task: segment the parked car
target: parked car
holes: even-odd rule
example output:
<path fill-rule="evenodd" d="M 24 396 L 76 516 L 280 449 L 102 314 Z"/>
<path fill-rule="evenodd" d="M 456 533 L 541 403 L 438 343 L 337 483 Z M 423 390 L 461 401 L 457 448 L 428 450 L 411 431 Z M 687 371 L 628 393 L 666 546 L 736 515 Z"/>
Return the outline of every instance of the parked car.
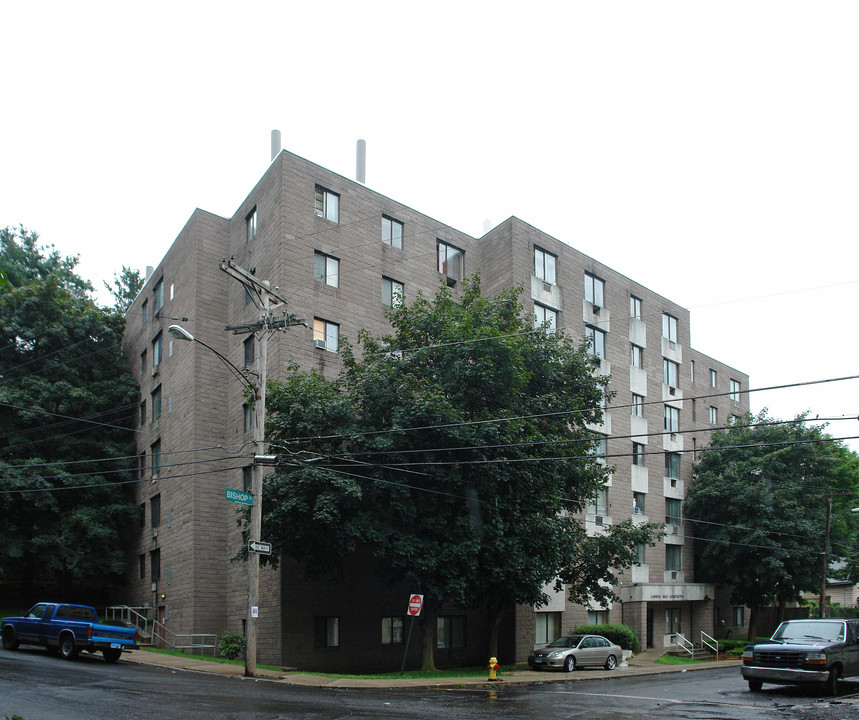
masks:
<path fill-rule="evenodd" d="M 75 659 L 83 650 L 92 653 L 101 651 L 106 662 L 114 662 L 120 658 L 121 652 L 137 648 L 136 629 L 99 623 L 96 610 L 88 606 L 57 603 L 37 603 L 22 617 L 7 617 L 0 620 L 0 632 L 4 649 L 15 650 L 21 644 L 39 645 L 47 647 L 50 653 L 58 653 L 65 659 Z"/>
<path fill-rule="evenodd" d="M 622 657 L 622 649 L 605 638 L 597 635 L 572 635 L 560 637 L 546 646 L 529 653 L 528 664 L 534 670 L 545 668 L 556 669 L 562 669 L 567 672 L 572 672 L 576 667 L 592 665 L 602 666 L 609 670 L 614 669 Z"/>
<path fill-rule="evenodd" d="M 859 620 L 833 619 L 788 620 L 781 623 L 769 641 L 746 646 L 743 656 L 742 677 L 747 680 L 750 691 L 760 691 L 764 682 L 776 684 L 798 684 L 813 683 L 824 687 L 829 694 L 836 695 L 839 678 L 859 675 Z"/>

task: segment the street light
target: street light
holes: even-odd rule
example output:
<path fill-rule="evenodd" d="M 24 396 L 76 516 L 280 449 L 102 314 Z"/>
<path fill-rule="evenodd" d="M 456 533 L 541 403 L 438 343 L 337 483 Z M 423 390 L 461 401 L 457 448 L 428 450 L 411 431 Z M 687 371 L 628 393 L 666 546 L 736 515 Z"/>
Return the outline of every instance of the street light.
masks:
<path fill-rule="evenodd" d="M 261 341 L 257 361 L 258 386 L 251 383 L 237 367 L 219 352 L 194 336 L 180 325 L 170 325 L 167 332 L 174 338 L 199 343 L 211 351 L 251 390 L 254 400 L 254 421 L 253 432 L 255 460 L 253 466 L 251 494 L 252 500 L 248 533 L 248 597 L 246 623 L 245 676 L 255 677 L 257 646 L 257 624 L 259 589 L 260 557 L 258 553 L 250 550 L 261 538 L 262 479 L 263 467 L 256 458 L 264 455 L 265 397 L 267 353 L 267 343 Z"/>

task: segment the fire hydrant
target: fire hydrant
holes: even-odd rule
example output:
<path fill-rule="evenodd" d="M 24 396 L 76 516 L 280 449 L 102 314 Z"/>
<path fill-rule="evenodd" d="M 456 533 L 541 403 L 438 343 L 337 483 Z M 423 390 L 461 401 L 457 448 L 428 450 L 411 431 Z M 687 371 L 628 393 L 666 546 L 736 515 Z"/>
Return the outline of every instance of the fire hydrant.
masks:
<path fill-rule="evenodd" d="M 497 681 L 501 680 L 497 677 L 497 671 L 501 668 L 496 657 L 490 658 L 488 667 L 489 671 L 489 681 Z"/>

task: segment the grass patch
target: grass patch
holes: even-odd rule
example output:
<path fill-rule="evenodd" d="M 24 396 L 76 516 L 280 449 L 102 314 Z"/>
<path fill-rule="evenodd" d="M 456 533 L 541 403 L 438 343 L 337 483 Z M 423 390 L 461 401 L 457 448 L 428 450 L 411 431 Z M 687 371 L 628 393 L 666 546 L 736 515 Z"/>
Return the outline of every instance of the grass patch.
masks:
<path fill-rule="evenodd" d="M 691 657 L 682 657 L 669 654 L 666 654 L 655 660 L 655 663 L 665 665 L 678 665 L 699 664 L 706 661 L 702 660 L 698 660 Z"/>
<path fill-rule="evenodd" d="M 244 660 L 234 660 L 206 655 L 193 654 L 175 650 L 145 646 L 141 646 L 134 652 L 147 652 L 210 662 L 234 665 L 239 666 L 244 666 Z M 284 667 L 261 664 L 257 663 L 257 667 L 280 672 L 284 671 Z"/>

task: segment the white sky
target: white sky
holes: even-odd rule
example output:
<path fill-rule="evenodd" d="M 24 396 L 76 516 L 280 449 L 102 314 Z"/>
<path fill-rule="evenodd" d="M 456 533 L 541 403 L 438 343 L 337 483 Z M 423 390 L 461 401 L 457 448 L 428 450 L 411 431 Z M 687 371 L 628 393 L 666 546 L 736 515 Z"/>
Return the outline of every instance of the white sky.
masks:
<path fill-rule="evenodd" d="M 140 269 L 157 264 L 196 206 L 229 217 L 269 165 L 270 130 L 281 129 L 284 149 L 354 178 L 356 139 L 368 141 L 367 186 L 477 237 L 485 221 L 519 217 L 691 310 L 693 347 L 751 374 L 753 388 L 859 374 L 855 314 L 859 275 L 857 200 L 859 186 L 859 2 L 840 1 L 512 2 L 219 2 L 46 2 L 30 0 L 0 7 L 4 59 L 0 77 L 6 106 L 0 124 L 0 226 L 24 224 L 63 253 L 80 255 L 79 271 L 99 288 L 125 265 Z M 852 417 L 829 426 L 835 437 L 859 435 L 857 380 L 752 395 L 753 411 L 767 405 L 775 417 L 788 418 L 806 409 L 821 417 Z"/>

